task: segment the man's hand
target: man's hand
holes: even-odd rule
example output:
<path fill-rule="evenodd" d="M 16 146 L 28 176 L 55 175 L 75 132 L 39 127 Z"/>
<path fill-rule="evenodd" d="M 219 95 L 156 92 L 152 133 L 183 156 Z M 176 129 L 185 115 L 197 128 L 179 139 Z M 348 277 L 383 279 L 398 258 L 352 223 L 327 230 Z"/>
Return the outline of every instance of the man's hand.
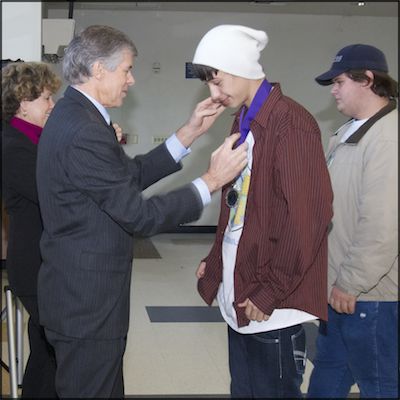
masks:
<path fill-rule="evenodd" d="M 112 125 L 115 131 L 116 137 L 118 142 L 121 142 L 122 138 L 122 136 L 123 132 L 121 127 L 116 123 L 113 123 Z"/>
<path fill-rule="evenodd" d="M 213 102 L 210 96 L 198 104 L 186 124 L 177 131 L 176 135 L 179 140 L 187 149 L 195 140 L 209 129 L 218 117 L 224 110 L 225 108 L 222 104 Z"/>
<path fill-rule="evenodd" d="M 245 307 L 245 314 L 248 319 L 252 321 L 256 321 L 260 322 L 263 321 L 267 321 L 269 318 L 269 316 L 265 314 L 252 303 L 252 301 L 248 298 L 243 302 L 237 305 L 242 308 Z"/>
<path fill-rule="evenodd" d="M 199 279 L 203 277 L 205 273 L 206 264 L 203 260 L 198 267 L 196 271 L 196 277 Z"/>
<path fill-rule="evenodd" d="M 222 186 L 231 181 L 240 174 L 243 169 L 247 164 L 247 150 L 248 146 L 247 143 L 243 143 L 235 149 L 232 149 L 235 143 L 240 138 L 240 133 L 236 133 L 226 138 L 221 146 L 212 153 L 208 171 L 202 176 L 202 178 L 209 188 L 210 194 L 220 189 Z"/>
<path fill-rule="evenodd" d="M 344 292 L 338 288 L 334 286 L 332 289 L 329 299 L 329 303 L 334 310 L 339 313 L 353 314 L 355 311 L 355 306 L 357 297 Z"/>

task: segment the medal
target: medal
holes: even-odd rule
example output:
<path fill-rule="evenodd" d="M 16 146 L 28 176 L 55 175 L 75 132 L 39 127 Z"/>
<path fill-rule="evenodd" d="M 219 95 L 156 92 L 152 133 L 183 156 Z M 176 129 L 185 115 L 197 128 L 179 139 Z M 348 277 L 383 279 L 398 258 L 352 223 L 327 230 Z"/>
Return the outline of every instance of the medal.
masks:
<path fill-rule="evenodd" d="M 233 187 L 231 187 L 228 191 L 225 198 L 227 206 L 230 208 L 234 208 L 237 205 L 239 197 L 239 192 Z"/>
<path fill-rule="evenodd" d="M 240 116 L 239 124 L 241 136 L 238 142 L 238 145 L 244 142 L 250 130 L 250 124 L 258 112 L 261 107 L 267 99 L 273 87 L 266 79 L 264 79 L 256 93 L 254 98 L 251 104 L 245 115 L 245 106 L 243 106 Z M 227 192 L 225 198 L 226 205 L 230 208 L 235 208 L 238 204 L 240 195 L 239 190 L 235 188 L 233 183 Z"/>

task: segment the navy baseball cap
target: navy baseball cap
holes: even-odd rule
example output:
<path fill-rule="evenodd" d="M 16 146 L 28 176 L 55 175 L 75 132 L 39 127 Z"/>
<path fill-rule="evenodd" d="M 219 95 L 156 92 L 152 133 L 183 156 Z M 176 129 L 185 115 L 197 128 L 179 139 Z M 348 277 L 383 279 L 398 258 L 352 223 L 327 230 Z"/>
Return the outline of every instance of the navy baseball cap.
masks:
<path fill-rule="evenodd" d="M 377 71 L 388 72 L 388 67 L 385 55 L 382 51 L 371 45 L 359 44 L 355 44 L 344 47 L 337 53 L 334 59 L 330 70 L 316 77 L 315 79 L 319 84 L 324 86 L 332 84 L 332 79 L 345 72 L 354 69 L 376 70 Z"/>

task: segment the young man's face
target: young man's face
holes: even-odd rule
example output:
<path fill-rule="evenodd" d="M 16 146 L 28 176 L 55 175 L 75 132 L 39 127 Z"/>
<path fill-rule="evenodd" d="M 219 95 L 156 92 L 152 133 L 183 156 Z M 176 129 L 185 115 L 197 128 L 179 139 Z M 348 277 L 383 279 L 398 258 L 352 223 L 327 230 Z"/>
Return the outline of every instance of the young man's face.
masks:
<path fill-rule="evenodd" d="M 249 90 L 249 80 L 247 79 L 229 74 L 219 70 L 214 76 L 212 80 L 206 82 L 209 88 L 211 97 L 213 101 L 221 104 L 226 107 L 235 108 L 244 104 L 249 105 L 251 101 Z"/>
<path fill-rule="evenodd" d="M 364 82 L 358 82 L 353 80 L 344 73 L 332 79 L 333 85 L 331 91 L 332 94 L 335 99 L 337 108 L 341 113 L 349 117 L 358 118 L 363 104 L 362 99 L 365 98 L 366 91 L 370 91 L 369 86 Z"/>

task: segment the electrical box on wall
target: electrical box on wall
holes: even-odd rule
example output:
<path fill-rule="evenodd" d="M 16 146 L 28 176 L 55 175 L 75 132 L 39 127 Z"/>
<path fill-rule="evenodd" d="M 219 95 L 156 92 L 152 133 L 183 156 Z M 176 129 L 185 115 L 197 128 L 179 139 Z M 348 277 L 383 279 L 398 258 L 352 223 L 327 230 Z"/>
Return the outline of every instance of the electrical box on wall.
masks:
<path fill-rule="evenodd" d="M 75 23 L 75 19 L 42 19 L 42 42 L 44 54 L 57 54 L 58 56 L 62 56 L 63 49 L 67 46 L 74 37 Z"/>

